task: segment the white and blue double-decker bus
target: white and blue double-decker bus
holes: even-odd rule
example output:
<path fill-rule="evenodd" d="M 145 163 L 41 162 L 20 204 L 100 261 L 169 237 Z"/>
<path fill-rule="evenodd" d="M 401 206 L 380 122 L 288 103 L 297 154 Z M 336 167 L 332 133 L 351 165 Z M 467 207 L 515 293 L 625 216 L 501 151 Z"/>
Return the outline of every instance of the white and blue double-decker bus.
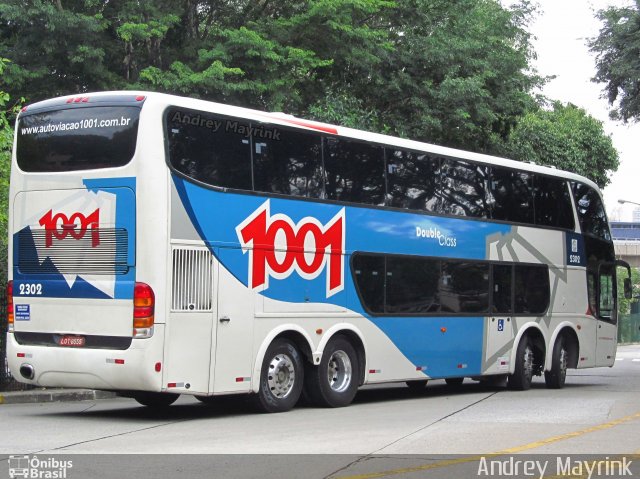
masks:
<path fill-rule="evenodd" d="M 208 397 L 244 393 L 253 394 L 260 408 L 272 412 L 289 410 L 304 392 L 316 406 L 347 406 L 362 384 L 405 382 L 412 388 L 424 387 L 429 379 L 443 378 L 455 385 L 467 378 L 508 381 L 509 388 L 528 389 L 534 376 L 543 374 L 548 387 L 563 387 L 567 369 L 614 365 L 616 347 L 616 260 L 601 196 L 596 186 L 585 178 L 558 170 L 274 114 L 156 93 L 109 92 L 44 101 L 24 108 L 17 121 L 10 191 L 9 315 L 8 358 L 13 375 L 21 381 L 42 386 L 79 387 L 117 391 L 147 405 L 169 405 L 181 394 Z"/>

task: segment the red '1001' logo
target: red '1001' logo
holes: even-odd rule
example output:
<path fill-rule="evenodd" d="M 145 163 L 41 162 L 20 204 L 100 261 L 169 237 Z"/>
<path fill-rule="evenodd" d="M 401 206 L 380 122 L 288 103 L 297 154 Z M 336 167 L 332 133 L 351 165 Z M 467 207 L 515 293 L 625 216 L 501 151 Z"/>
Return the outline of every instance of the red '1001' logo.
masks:
<path fill-rule="evenodd" d="M 244 221 L 236 227 L 236 232 L 245 253 L 249 251 L 249 284 L 252 289 L 268 289 L 269 278 L 285 279 L 295 270 L 302 278 L 310 280 L 316 278 L 327 268 L 326 296 L 329 297 L 344 289 L 344 279 L 345 209 L 341 209 L 326 225 L 322 225 L 318 220 L 312 217 L 305 217 L 296 224 L 287 216 L 281 213 L 270 216 L 269 199 L 255 211 Z"/>
<path fill-rule="evenodd" d="M 78 240 L 84 237 L 88 229 L 91 229 L 92 248 L 100 245 L 99 230 L 99 208 L 87 216 L 79 212 L 73 213 L 69 218 L 63 213 L 58 213 L 54 215 L 50 209 L 39 221 L 40 225 L 45 228 L 45 247 L 51 247 L 53 243 L 53 237 L 59 240 L 61 240 L 68 236 Z"/>

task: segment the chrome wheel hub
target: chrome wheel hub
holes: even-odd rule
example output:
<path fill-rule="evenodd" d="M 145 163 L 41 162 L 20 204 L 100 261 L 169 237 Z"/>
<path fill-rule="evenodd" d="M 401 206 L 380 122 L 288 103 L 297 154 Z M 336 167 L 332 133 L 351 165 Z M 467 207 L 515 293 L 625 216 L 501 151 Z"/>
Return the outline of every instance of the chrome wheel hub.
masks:
<path fill-rule="evenodd" d="M 272 394 L 277 398 L 282 399 L 287 397 L 291 392 L 296 379 L 294 364 L 290 357 L 285 354 L 277 354 L 271 361 L 268 368 L 267 383 Z"/>
<path fill-rule="evenodd" d="M 343 392 L 348 389 L 352 382 L 353 371 L 351 362 L 348 355 L 343 350 L 338 350 L 333 353 L 329 359 L 327 370 L 327 377 L 329 385 L 334 392 Z"/>

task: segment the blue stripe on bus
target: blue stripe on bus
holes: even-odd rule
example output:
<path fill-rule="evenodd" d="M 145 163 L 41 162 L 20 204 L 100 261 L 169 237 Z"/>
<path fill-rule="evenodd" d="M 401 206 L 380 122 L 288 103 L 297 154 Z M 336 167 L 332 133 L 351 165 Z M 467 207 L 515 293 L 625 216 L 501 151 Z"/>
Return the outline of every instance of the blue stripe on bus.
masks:
<path fill-rule="evenodd" d="M 182 179 L 174 175 L 173 179 L 185 210 L 201 238 L 228 271 L 249 288 L 249 254 L 241 249 L 236 228 L 269 200 L 270 216 L 278 214 L 287 215 L 295 225 L 306 217 L 313 217 L 324 226 L 345 207 L 346 232 L 345 251 L 348 255 L 356 251 L 469 259 L 488 259 L 488 243 L 511 231 L 509 225 L 454 218 L 437 217 L 414 213 L 280 198 L 267 198 L 255 195 L 224 192 L 208 189 Z M 414 365 L 427 367 L 423 372 L 432 377 L 468 376 L 481 374 L 484 322 L 483 317 L 373 317 L 365 311 L 358 298 L 348 262 L 344 260 L 344 289 L 336 294 L 328 296 L 326 291 L 327 271 L 312 279 L 305 279 L 295 272 L 283 279 L 269 278 L 268 287 L 259 293 L 274 300 L 292 303 L 325 303 L 347 308 L 367 318 L 389 337 L 398 348 Z M 450 239 L 448 246 L 438 239 L 438 231 L 441 237 Z"/>
<path fill-rule="evenodd" d="M 484 330 L 484 317 L 372 317 L 368 318 L 390 338 L 390 339 L 407 358 L 414 365 L 422 367 L 425 374 L 433 378 L 437 378 L 457 376 L 475 376 L 481 374 Z"/>
<path fill-rule="evenodd" d="M 20 296 L 20 284 L 29 285 L 37 284 L 41 285 L 41 293 L 39 297 L 107 299 L 111 297 L 85 280 L 82 274 L 76 275 L 71 286 L 48 256 L 40 262 L 29 226 L 13 234 L 13 263 L 14 295 Z M 83 183 L 89 192 L 105 191 L 116 196 L 115 226 L 119 228 L 125 228 L 128 233 L 127 258 L 128 270 L 126 274 L 104 275 L 104 281 L 115 281 L 113 299 L 133 299 L 135 279 L 135 272 L 136 206 L 135 202 L 136 182 L 135 177 L 115 178 L 84 179 Z M 31 264 L 36 265 L 36 271 L 24 274 L 19 271 L 19 257 Z M 21 243 L 20 236 L 22 236 L 22 251 L 20 251 Z M 116 250 L 116 256 L 123 253 Z"/>

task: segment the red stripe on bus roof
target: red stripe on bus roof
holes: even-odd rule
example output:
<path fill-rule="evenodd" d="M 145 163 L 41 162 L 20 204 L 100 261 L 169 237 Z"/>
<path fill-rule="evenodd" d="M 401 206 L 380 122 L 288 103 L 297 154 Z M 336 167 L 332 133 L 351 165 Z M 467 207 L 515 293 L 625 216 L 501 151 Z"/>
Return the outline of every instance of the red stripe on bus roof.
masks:
<path fill-rule="evenodd" d="M 337 128 L 321 125 L 306 121 L 302 120 L 294 119 L 281 118 L 282 121 L 288 122 L 296 125 L 305 127 L 325 132 L 326 133 L 337 135 L 338 133 Z"/>

